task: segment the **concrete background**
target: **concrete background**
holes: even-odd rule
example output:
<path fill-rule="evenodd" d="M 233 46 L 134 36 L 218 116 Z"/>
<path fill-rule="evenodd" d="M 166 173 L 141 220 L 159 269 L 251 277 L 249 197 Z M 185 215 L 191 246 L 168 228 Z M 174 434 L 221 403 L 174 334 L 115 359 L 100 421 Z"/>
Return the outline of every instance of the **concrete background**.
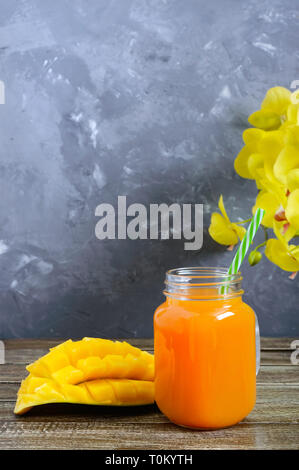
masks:
<path fill-rule="evenodd" d="M 298 24 L 298 2 L 291 0 L 242 1 L 164 0 L 2 0 L 0 16 L 0 78 L 6 85 L 6 104 L 0 107 L 0 338 L 18 337 L 151 336 L 153 309 L 161 302 L 164 274 L 168 268 L 192 265 L 229 265 L 232 254 L 212 241 L 207 232 L 210 216 L 222 192 L 229 214 L 235 219 L 248 217 L 256 192 L 254 183 L 239 178 L 233 171 L 233 160 L 242 146 L 241 133 L 247 126 L 247 116 L 258 108 L 267 88 L 278 85 L 287 86 L 299 77 Z M 197 253 L 184 251 L 183 241 L 163 241 L 97 240 L 94 234 L 96 206 L 104 201 L 116 205 L 117 195 L 127 195 L 128 203 L 205 203 L 204 248 Z M 299 335 L 298 278 L 291 282 L 287 274 L 264 259 L 255 269 L 244 265 L 246 301 L 255 308 L 260 321 L 262 335 Z"/>

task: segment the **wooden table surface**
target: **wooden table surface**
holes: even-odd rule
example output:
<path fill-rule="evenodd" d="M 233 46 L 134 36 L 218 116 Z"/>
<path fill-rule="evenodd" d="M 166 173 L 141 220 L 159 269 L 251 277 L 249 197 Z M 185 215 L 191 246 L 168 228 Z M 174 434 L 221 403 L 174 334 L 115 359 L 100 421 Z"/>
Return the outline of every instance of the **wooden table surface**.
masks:
<path fill-rule="evenodd" d="M 291 352 L 290 347 L 292 338 L 263 338 L 261 356 L 262 365 L 257 380 L 257 402 L 255 408 L 245 420 L 233 427 L 214 431 L 192 431 L 173 425 L 159 411 L 155 405 L 127 408 L 114 408 L 78 405 L 44 405 L 36 408 L 26 415 L 18 417 L 13 414 L 16 395 L 21 379 L 26 376 L 25 366 L 47 352 L 49 348 L 61 342 L 53 340 L 5 340 L 6 356 L 6 363 L 0 366 L 0 449 L 164 449 L 299 449 L 299 365 L 292 365 L 290 360 Z M 152 340 L 133 339 L 126 341 L 152 352 L 153 344 Z"/>

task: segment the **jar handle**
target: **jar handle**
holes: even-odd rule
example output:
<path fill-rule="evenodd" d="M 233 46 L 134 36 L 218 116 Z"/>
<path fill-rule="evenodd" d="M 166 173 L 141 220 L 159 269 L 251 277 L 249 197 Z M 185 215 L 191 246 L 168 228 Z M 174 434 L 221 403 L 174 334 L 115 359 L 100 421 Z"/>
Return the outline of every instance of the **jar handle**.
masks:
<path fill-rule="evenodd" d="M 255 333 L 256 351 L 256 375 L 258 375 L 260 367 L 260 332 L 258 319 L 256 313 L 255 316 Z"/>

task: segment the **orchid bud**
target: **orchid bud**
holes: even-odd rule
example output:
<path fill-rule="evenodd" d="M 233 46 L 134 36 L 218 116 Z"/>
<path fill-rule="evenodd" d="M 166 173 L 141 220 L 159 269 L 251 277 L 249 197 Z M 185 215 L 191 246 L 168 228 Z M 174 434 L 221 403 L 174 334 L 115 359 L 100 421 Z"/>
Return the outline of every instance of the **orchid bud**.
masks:
<path fill-rule="evenodd" d="M 254 250 L 249 254 L 249 258 L 248 259 L 251 266 L 253 266 L 257 264 L 261 261 L 262 258 L 262 254 L 258 251 Z"/>

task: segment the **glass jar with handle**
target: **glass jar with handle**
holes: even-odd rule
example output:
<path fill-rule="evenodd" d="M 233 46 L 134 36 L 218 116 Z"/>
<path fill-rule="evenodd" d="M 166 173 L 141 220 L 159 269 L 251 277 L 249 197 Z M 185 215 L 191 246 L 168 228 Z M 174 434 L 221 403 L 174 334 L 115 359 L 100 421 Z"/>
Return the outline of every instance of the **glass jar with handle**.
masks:
<path fill-rule="evenodd" d="M 157 308 L 154 317 L 155 379 L 155 396 L 158 407 L 171 421 L 179 425 L 202 429 L 212 429 L 225 427 L 235 424 L 247 416 L 254 407 L 256 396 L 256 374 L 259 364 L 259 343 L 258 326 L 255 313 L 242 299 L 243 291 L 241 287 L 242 278 L 240 273 L 228 275 L 225 268 L 181 268 L 168 271 L 166 275 L 165 302 Z"/>

